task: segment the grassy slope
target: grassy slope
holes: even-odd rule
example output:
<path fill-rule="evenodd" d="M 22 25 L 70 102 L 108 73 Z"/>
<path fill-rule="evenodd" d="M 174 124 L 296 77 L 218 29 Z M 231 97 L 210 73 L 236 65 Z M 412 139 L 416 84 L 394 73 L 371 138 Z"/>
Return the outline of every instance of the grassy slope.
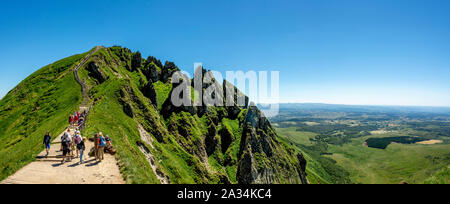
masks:
<path fill-rule="evenodd" d="M 66 58 L 45 67 L 36 72 L 22 82 L 0 101 L 0 180 L 2 180 L 27 164 L 33 161 L 36 155 L 44 149 L 41 143 L 44 134 L 48 129 L 54 138 L 60 134 L 66 127 L 67 123 L 67 115 L 76 110 L 81 102 L 81 89 L 75 80 L 71 70 L 87 53 Z"/>
<path fill-rule="evenodd" d="M 163 104 L 169 97 L 170 92 L 172 89 L 172 84 L 170 83 L 165 84 L 159 81 L 154 83 L 154 87 L 157 93 L 157 96 L 158 110 L 161 110 Z"/>
<path fill-rule="evenodd" d="M 98 93 L 102 95 L 103 99 L 98 102 L 92 110 L 87 124 L 87 128 L 83 133 L 85 136 L 92 137 L 95 133 L 102 132 L 106 135 L 109 135 L 112 139 L 116 148 L 119 150 L 117 155 L 116 155 L 120 162 L 119 163 L 120 169 L 128 183 L 144 183 L 145 181 L 149 181 L 153 183 L 157 183 L 156 176 L 150 172 L 144 169 L 151 169 L 151 168 L 136 145 L 135 142 L 140 140 L 138 129 L 135 121 L 124 114 L 121 106 L 117 102 L 117 92 L 124 81 L 109 81 L 96 88 L 103 91 Z"/>
<path fill-rule="evenodd" d="M 444 168 L 440 171 L 436 173 L 424 182 L 426 184 L 450 184 L 450 165 Z"/>
<path fill-rule="evenodd" d="M 314 138 L 317 134 L 309 132 L 297 132 L 295 128 L 278 128 L 277 131 L 280 137 L 282 138 L 281 141 L 290 146 L 294 148 L 296 152 L 302 153 L 307 161 L 307 175 L 308 181 L 312 184 L 323 184 L 344 183 L 348 183 L 347 176 L 344 171 L 331 160 L 325 158 L 321 155 L 317 154 L 313 151 L 308 150 L 307 146 L 308 147 L 312 145 L 310 139 Z"/>

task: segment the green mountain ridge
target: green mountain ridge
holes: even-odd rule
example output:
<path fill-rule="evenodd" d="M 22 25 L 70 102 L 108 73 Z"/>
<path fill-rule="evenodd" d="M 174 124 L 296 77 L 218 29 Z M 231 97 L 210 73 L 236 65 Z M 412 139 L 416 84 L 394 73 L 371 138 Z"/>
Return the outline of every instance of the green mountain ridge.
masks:
<path fill-rule="evenodd" d="M 141 53 L 116 46 L 107 48 L 103 47 L 94 53 L 78 71 L 79 77 L 86 83 L 91 111 L 83 135 L 89 137 L 100 131 L 110 136 L 118 153 L 116 157 L 122 174 L 127 183 L 166 183 L 199 184 L 216 183 L 226 184 L 233 183 L 248 184 L 259 183 L 263 184 L 280 183 L 306 183 L 306 161 L 301 153 L 297 153 L 280 140 L 274 129 L 257 107 L 248 104 L 248 99 L 245 106 L 219 107 L 212 106 L 188 107 L 177 107 L 172 104 L 170 99 L 173 89 L 179 84 L 172 84 L 170 79 L 173 73 L 180 70 L 173 62 L 167 62 L 163 65 L 160 60 L 150 56 L 146 59 L 142 58 Z M 0 102 L 0 180 L 2 180 L 33 160 L 42 149 L 41 140 L 45 131 L 49 130 L 52 135 L 57 135 L 63 131 L 66 126 L 68 114 L 77 110 L 82 101 L 81 89 L 74 76 L 73 70 L 88 53 L 84 53 L 61 60 L 45 67 L 34 73 L 7 94 Z M 218 85 L 224 89 L 232 84 L 225 82 L 221 84 L 215 81 L 202 88 Z M 197 91 L 191 86 L 192 95 L 196 95 Z M 228 97 L 218 95 L 222 100 L 226 101 Z M 206 75 L 208 70 L 200 70 Z"/>

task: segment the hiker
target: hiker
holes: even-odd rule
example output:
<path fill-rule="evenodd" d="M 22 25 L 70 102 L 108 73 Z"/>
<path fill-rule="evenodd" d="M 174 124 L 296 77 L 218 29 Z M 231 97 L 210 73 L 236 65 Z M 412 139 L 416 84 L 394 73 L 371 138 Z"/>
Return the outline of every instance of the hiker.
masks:
<path fill-rule="evenodd" d="M 67 146 L 68 144 L 68 149 L 69 161 L 72 161 L 72 138 L 74 137 L 72 137 L 70 129 L 67 132 L 67 136 L 66 134 L 68 142 Z"/>
<path fill-rule="evenodd" d="M 73 135 L 71 135 L 71 142 L 69 146 L 70 146 L 70 153 L 71 157 L 70 161 L 74 155 L 74 152 L 76 149 L 75 137 L 76 137 L 78 130 L 78 129 L 77 127 Z"/>
<path fill-rule="evenodd" d="M 74 119 L 72 115 L 70 116 L 69 117 L 69 124 L 72 125 L 73 125 Z"/>
<path fill-rule="evenodd" d="M 79 117 L 80 116 L 76 115 L 74 117 L 74 124 L 78 126 L 79 124 L 78 123 Z"/>
<path fill-rule="evenodd" d="M 43 143 L 45 147 L 46 151 L 46 158 L 49 154 L 50 149 L 51 137 L 49 131 L 47 131 L 44 137 Z"/>
<path fill-rule="evenodd" d="M 83 162 L 83 157 L 85 149 L 85 143 L 87 140 L 86 136 L 85 138 L 84 136 L 82 139 L 80 135 L 80 142 L 81 143 L 77 144 L 77 151 L 81 152 L 80 153 L 80 162 L 78 163 L 82 164 Z"/>
<path fill-rule="evenodd" d="M 71 141 L 70 134 L 70 128 L 68 131 L 69 133 L 65 132 L 67 133 L 63 134 L 61 141 L 62 146 L 63 150 L 63 158 L 61 162 L 63 164 L 65 161 L 68 154 L 70 158 L 70 145 Z"/>
<path fill-rule="evenodd" d="M 67 131 L 61 136 L 61 140 L 62 142 L 63 138 L 67 135 L 68 136 L 70 136 L 70 125 L 67 129 Z M 60 151 L 63 151 L 63 144 L 61 143 L 61 146 Z"/>
<path fill-rule="evenodd" d="M 81 117 L 78 121 L 78 124 L 81 129 L 83 126 L 84 118 Z"/>
<path fill-rule="evenodd" d="M 105 142 L 105 138 L 103 137 L 103 133 L 101 132 L 99 133 L 98 134 L 97 151 L 99 163 L 100 162 L 104 159 L 104 152 Z"/>
<path fill-rule="evenodd" d="M 110 153 L 108 154 L 114 155 L 116 154 L 116 150 L 114 148 L 112 144 L 112 141 L 110 137 L 109 136 L 108 134 L 105 138 L 106 144 L 105 149 L 105 153 Z"/>
<path fill-rule="evenodd" d="M 74 139 L 74 143 L 76 146 L 76 155 L 77 155 L 76 157 L 78 158 L 80 154 L 78 153 L 80 153 L 80 149 L 79 146 L 82 141 L 82 139 L 80 131 L 77 131 L 75 136 Z"/>

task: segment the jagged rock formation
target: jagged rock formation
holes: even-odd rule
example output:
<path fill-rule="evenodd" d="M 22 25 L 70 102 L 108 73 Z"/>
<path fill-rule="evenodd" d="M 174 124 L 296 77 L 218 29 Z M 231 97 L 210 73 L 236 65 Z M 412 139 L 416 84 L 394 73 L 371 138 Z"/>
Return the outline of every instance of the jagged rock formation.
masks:
<path fill-rule="evenodd" d="M 107 78 L 103 72 L 102 70 L 101 72 L 99 65 L 95 62 L 90 62 L 87 67 L 86 69 L 89 71 L 89 76 L 95 80 L 96 80 L 97 83 L 100 84 L 107 80 Z"/>
<path fill-rule="evenodd" d="M 143 58 L 139 52 L 134 53 L 129 49 L 115 46 L 99 49 L 79 71 L 80 79 L 86 81 L 89 99 L 93 104 L 87 128 L 82 134 L 89 134 L 101 131 L 111 137 L 118 152 L 116 156 L 122 172 L 128 183 L 222 183 L 226 184 L 233 183 L 247 184 L 252 183 L 268 184 L 275 183 L 307 183 L 305 174 L 306 163 L 302 155 L 297 155 L 289 148 L 279 141 L 275 131 L 269 122 L 255 106 L 249 106 L 249 98 L 245 96 L 232 84 L 225 81 L 221 84 L 214 79 L 200 87 L 196 86 L 195 81 L 203 81 L 203 77 L 211 77 L 212 73 L 202 68 L 197 70 L 187 88 L 192 96 L 209 91 L 214 90 L 211 100 L 233 104 L 233 106 L 209 106 L 205 104 L 197 106 L 177 106 L 172 103 L 171 97 L 175 90 L 182 82 L 172 84 L 171 78 L 174 73 L 181 70 L 172 62 L 163 63 L 154 57 Z M 14 107 L 2 105 L 0 109 L 0 116 Z M 229 89 L 238 95 L 228 95 Z M 15 144 L 11 140 L 8 145 Z M 194 96 L 192 104 L 196 102 Z M 51 88 L 48 94 L 52 94 Z M 6 95 L 6 99 L 12 98 Z M 37 107 L 37 101 L 33 108 Z M 142 137 L 143 132 L 147 133 Z"/>
<path fill-rule="evenodd" d="M 137 52 L 132 55 L 131 65 L 131 69 L 135 71 L 141 68 L 142 64 L 142 57 L 140 52 Z"/>
<path fill-rule="evenodd" d="M 251 105 L 246 116 L 239 154 L 242 158 L 239 163 L 238 168 L 238 175 L 239 183 L 245 184 L 264 183 L 307 183 L 305 170 L 306 162 L 301 154 L 295 155 L 289 149 L 283 148 L 282 144 L 278 141 L 275 131 L 268 120 L 265 118 L 255 105 Z"/>
<path fill-rule="evenodd" d="M 160 72 L 158 69 L 157 65 L 152 61 L 148 61 L 152 59 L 148 59 L 146 63 L 142 69 L 143 74 L 146 76 L 148 81 L 155 82 L 159 81 L 161 73 Z"/>
<path fill-rule="evenodd" d="M 168 62 L 170 61 L 166 62 L 161 72 L 161 76 L 160 80 L 164 83 L 167 83 L 169 78 L 176 72 L 181 70 L 172 62 Z"/>
<path fill-rule="evenodd" d="M 145 86 L 142 88 L 142 92 L 144 95 L 145 96 L 150 99 L 151 103 L 156 107 L 158 107 L 157 98 L 157 94 L 152 81 L 148 81 Z"/>

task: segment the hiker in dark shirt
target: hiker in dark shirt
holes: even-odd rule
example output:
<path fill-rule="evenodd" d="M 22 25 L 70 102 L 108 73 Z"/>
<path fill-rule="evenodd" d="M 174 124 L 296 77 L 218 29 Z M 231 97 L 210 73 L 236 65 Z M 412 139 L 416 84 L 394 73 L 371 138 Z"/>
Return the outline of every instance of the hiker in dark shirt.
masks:
<path fill-rule="evenodd" d="M 45 147 L 46 151 L 46 158 L 49 154 L 51 141 L 51 137 L 49 131 L 47 131 L 44 137 L 43 143 Z"/>
<path fill-rule="evenodd" d="M 78 163 L 82 164 L 83 162 L 83 157 L 85 149 L 85 143 L 87 140 L 87 138 L 85 137 L 83 137 L 80 142 L 81 143 L 77 144 L 77 150 L 79 150 L 80 154 L 80 162 Z"/>

